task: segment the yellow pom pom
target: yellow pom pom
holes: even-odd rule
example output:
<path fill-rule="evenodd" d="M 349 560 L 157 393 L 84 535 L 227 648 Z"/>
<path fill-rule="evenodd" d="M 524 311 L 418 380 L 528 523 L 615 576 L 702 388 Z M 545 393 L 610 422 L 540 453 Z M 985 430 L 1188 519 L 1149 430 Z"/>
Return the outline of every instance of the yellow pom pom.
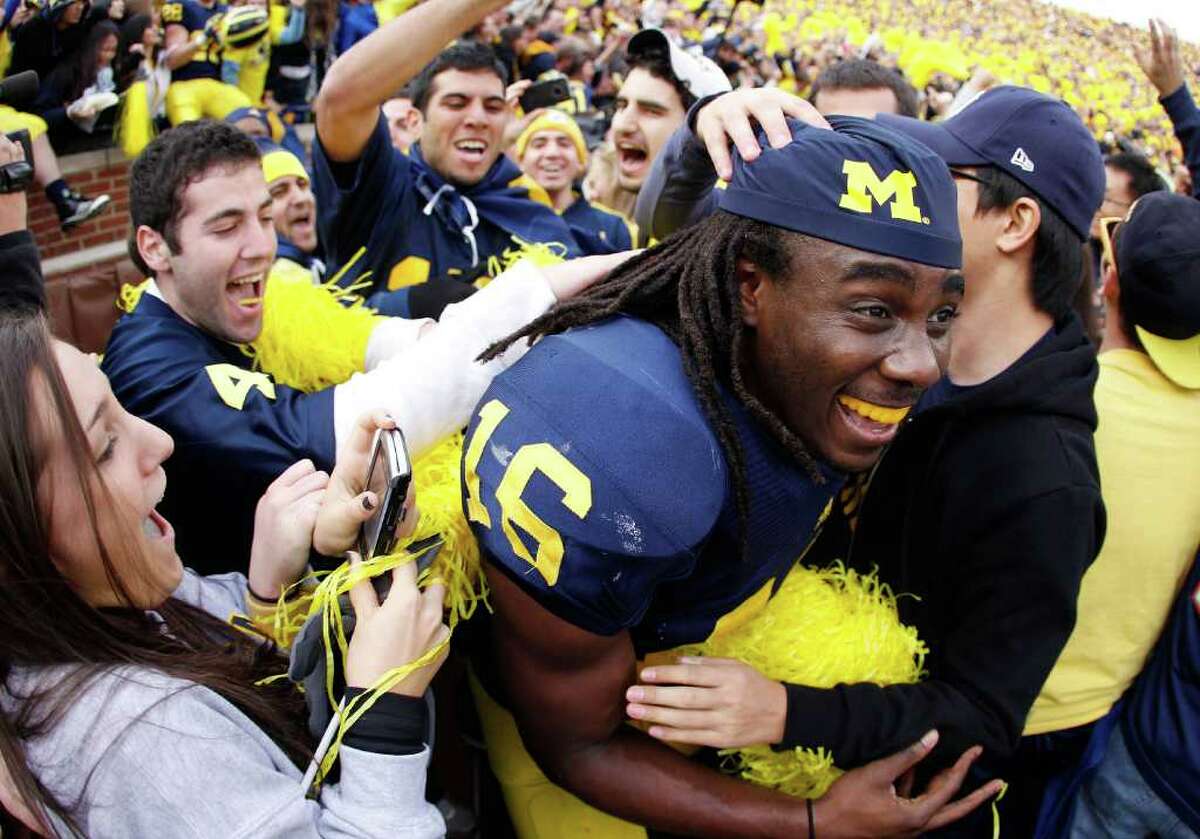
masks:
<path fill-rule="evenodd" d="M 447 439 L 431 450 L 415 463 L 413 476 L 421 519 L 409 544 L 433 536 L 441 537 L 443 545 L 427 575 L 440 580 L 446 585 L 445 606 L 449 613 L 449 624 L 452 630 L 459 620 L 469 619 L 481 601 L 487 606 L 485 584 L 478 545 L 463 513 L 460 464 L 462 456 L 463 435 L 459 433 Z"/>
<path fill-rule="evenodd" d="M 739 659 L 772 679 L 827 689 L 841 683 L 871 682 L 880 685 L 914 683 L 920 678 L 927 649 L 914 629 L 900 623 L 894 594 L 874 574 L 862 575 L 839 564 L 820 571 L 797 565 L 760 612 L 735 630 L 717 635 L 700 646 L 688 648 L 685 653 Z M 722 752 L 728 769 L 755 783 L 801 797 L 820 797 L 842 772 L 833 764 L 836 757 L 819 748 L 776 752 L 766 745 Z"/>
<path fill-rule="evenodd" d="M 314 285 L 309 274 L 303 271 L 294 276 L 287 273 L 281 262 L 272 268 L 264 294 L 263 330 L 248 351 L 256 367 L 271 374 L 278 383 L 307 392 L 311 392 L 344 382 L 356 372 L 363 370 L 367 345 L 372 331 L 382 318 L 363 305 L 361 298 L 353 297 L 350 306 L 340 302 L 347 299 L 347 291 L 331 281 L 323 285 Z"/>
<path fill-rule="evenodd" d="M 507 248 L 499 255 L 490 256 L 487 263 L 487 276 L 479 279 L 475 284 L 481 288 L 523 259 L 529 260 L 539 267 L 543 267 L 561 263 L 566 260 L 566 247 L 559 243 L 535 243 L 527 242 L 516 236 L 511 236 L 514 245 Z"/>

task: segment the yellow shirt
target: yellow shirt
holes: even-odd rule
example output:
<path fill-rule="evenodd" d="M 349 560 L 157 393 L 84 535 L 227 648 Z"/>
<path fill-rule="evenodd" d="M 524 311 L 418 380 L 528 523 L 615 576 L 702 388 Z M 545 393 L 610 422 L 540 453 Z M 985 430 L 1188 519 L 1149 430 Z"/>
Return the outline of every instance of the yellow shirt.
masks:
<path fill-rule="evenodd" d="M 1037 734 L 1084 725 L 1106 714 L 1140 671 L 1159 635 L 1200 544 L 1200 391 L 1181 389 L 1164 377 L 1145 353 L 1121 349 L 1101 353 L 1095 401 L 1099 420 L 1095 444 L 1107 517 L 1107 534 L 1102 550 L 1082 580 L 1076 627 L 1034 705 L 1026 725 L 1025 734 Z"/>

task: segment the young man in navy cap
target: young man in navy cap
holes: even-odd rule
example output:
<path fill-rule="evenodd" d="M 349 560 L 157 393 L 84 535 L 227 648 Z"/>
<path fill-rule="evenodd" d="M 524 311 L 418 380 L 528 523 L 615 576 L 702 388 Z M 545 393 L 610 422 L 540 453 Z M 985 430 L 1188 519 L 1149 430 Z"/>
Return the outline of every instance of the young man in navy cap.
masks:
<path fill-rule="evenodd" d="M 915 415 L 871 476 L 865 498 L 859 495 L 827 526 L 821 553 L 865 569 L 875 566 L 896 591 L 918 595 L 900 600 L 901 616 L 929 644 L 928 680 L 918 685 L 879 688 L 861 684 L 826 691 L 788 685 L 786 703 L 773 711 L 786 717 L 781 744 L 825 745 L 851 763 L 883 754 L 931 717 L 940 725 L 943 762 L 971 744 L 982 744 L 990 774 L 1016 782 L 1001 806 L 1011 813 L 1035 811 L 1042 785 L 1021 786 L 1023 766 L 1004 762 L 1014 757 L 1029 710 L 1073 627 L 1080 579 L 1103 543 L 1104 521 L 1092 436 L 1097 421 L 1091 393 L 1097 374 L 1096 360 L 1070 303 L 1079 280 L 1088 228 L 1104 192 L 1104 172 L 1100 152 L 1078 117 L 1064 103 L 1023 88 L 1002 87 L 986 92 L 952 119 L 935 125 L 892 115 L 877 115 L 879 123 L 922 140 L 949 164 L 957 186 L 966 293 L 953 333 L 947 375 L 925 395 Z M 754 91 L 721 97 L 700 108 L 693 122 L 711 157 L 707 178 L 728 172 L 728 139 L 733 138 L 744 156 L 765 153 L 746 131 L 751 113 L 762 121 L 770 137 L 782 110 L 764 114 L 759 98 L 778 94 Z M 710 668 L 687 676 L 712 686 L 724 683 Z M 971 832 L 991 829 L 977 815 Z M 742 679 L 728 667 L 724 678 Z"/>
<path fill-rule="evenodd" d="M 1119 703 L 1150 654 L 1179 595 L 1190 601 L 1197 582 L 1181 593 L 1179 584 L 1193 566 L 1200 536 L 1200 400 L 1200 201 L 1160 191 L 1138 199 L 1124 220 L 1109 218 L 1102 221 L 1103 288 L 1108 310 L 1095 395 L 1099 424 L 1095 439 L 1109 527 L 1102 551 L 1082 581 L 1076 627 L 1033 707 L 1026 730 L 1037 735 L 1052 732 L 1078 740 L 1094 727 L 1093 748 L 1109 751 L 1100 773 L 1080 799 L 1075 829 L 1083 835 L 1141 836 L 1153 833 L 1164 836 L 1191 835 L 1166 826 L 1181 821 L 1200 833 L 1200 744 L 1195 733 L 1200 714 L 1200 630 L 1195 605 L 1187 602 L 1173 641 L 1191 647 L 1158 653 L 1169 660 L 1151 664 L 1147 682 L 1136 689 L 1118 728 Z"/>
<path fill-rule="evenodd" d="M 607 815 L 676 835 L 783 837 L 908 835 L 958 818 L 999 787 L 990 784 L 949 810 L 941 805 L 976 752 L 964 745 L 958 766 L 915 803 L 900 799 L 891 786 L 898 770 L 918 759 L 937 739 L 927 736 L 914 750 L 848 773 L 809 811 L 804 801 L 750 785 L 690 760 L 665 744 L 671 733 L 627 726 L 626 699 L 639 660 L 707 640 L 730 614 L 748 618 L 795 565 L 848 474 L 870 469 L 924 389 L 938 381 L 961 291 L 954 188 L 945 166 L 925 147 L 868 121 L 846 118 L 829 131 L 796 122 L 785 126 L 791 140 L 748 166 L 738 159 L 719 213 L 618 268 L 575 305 L 560 306 L 488 351 L 543 335 L 522 364 L 497 380 L 481 401 L 469 429 L 464 459 L 465 508 L 483 548 L 495 615 L 488 651 L 476 658 L 476 692 L 492 759 L 521 837 L 549 837 L 568 824 L 576 835 L 645 837 L 643 830 Z M 933 728 L 934 716 L 920 711 L 920 721 L 891 752 L 903 749 Z"/>

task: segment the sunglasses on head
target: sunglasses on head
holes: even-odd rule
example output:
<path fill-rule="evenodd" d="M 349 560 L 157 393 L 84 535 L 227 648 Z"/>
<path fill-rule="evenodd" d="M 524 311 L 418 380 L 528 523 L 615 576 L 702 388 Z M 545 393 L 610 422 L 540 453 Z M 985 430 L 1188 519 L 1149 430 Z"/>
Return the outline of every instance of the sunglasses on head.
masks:
<path fill-rule="evenodd" d="M 1106 261 L 1116 269 L 1115 249 L 1114 245 L 1117 227 L 1131 218 L 1140 199 L 1135 199 L 1124 217 L 1101 217 L 1099 225 L 1100 237 L 1102 248 L 1101 271 Z"/>

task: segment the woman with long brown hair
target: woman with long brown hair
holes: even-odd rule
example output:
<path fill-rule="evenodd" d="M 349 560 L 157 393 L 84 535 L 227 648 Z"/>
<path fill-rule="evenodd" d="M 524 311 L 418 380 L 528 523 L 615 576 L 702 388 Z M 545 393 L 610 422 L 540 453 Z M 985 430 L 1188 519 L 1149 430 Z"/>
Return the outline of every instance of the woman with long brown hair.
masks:
<path fill-rule="evenodd" d="M 169 435 L 122 410 L 93 359 L 50 337 L 43 317 L 0 314 L 0 755 L 10 777 L 0 790 L 0 800 L 42 834 L 103 836 L 292 836 L 441 835 L 443 821 L 423 796 L 428 750 L 421 741 L 421 696 L 441 660 L 412 674 L 377 702 L 347 734 L 340 752 L 340 777 L 310 800 L 301 780 L 315 748 L 304 723 L 304 702 L 287 681 L 257 684 L 287 667 L 277 650 L 228 625 L 229 614 L 246 610 L 247 589 L 272 598 L 304 573 L 315 527 L 323 546 L 347 541 L 376 499 L 361 486 L 371 433 L 387 419 L 365 417 L 343 450 L 332 479 L 303 461 L 283 473 L 259 504 L 249 578 L 236 573 L 204 579 L 185 569 L 175 552 L 171 527 L 154 509 L 166 486 L 161 464 L 174 448 Z M 411 564 L 397 571 L 391 592 L 381 605 L 368 580 L 351 593 L 358 620 L 346 660 L 347 695 L 372 686 L 385 672 L 414 660 L 444 637 L 440 585 L 418 593 Z"/>

